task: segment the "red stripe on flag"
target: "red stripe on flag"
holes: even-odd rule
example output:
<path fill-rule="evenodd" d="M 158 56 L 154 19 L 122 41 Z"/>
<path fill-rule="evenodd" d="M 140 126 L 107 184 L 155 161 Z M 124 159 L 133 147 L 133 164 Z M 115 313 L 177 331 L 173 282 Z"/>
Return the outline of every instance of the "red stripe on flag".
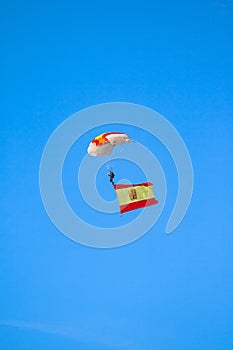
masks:
<path fill-rule="evenodd" d="M 120 213 L 124 213 L 133 210 L 146 207 L 149 206 L 157 204 L 159 202 L 154 198 L 149 198 L 151 199 L 143 200 L 139 201 L 120 206 Z"/>
<path fill-rule="evenodd" d="M 114 189 L 116 190 L 130 187 L 143 186 L 147 186 L 145 187 L 152 186 L 154 185 L 150 182 L 144 182 L 146 183 L 134 184 L 120 184 L 114 185 Z"/>

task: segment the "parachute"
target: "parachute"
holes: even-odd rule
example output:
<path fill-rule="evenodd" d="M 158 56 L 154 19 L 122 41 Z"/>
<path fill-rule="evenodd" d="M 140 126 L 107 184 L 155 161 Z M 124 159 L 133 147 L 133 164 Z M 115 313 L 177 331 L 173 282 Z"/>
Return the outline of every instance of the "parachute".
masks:
<path fill-rule="evenodd" d="M 115 175 L 111 169 L 108 175 L 112 184 L 114 189 L 117 196 L 121 214 L 134 210 L 154 205 L 158 203 L 158 200 L 154 196 L 153 187 L 153 183 L 149 182 L 144 182 L 144 183 L 125 185 L 127 184 L 115 184 L 113 180 Z M 127 134 L 120 132 L 109 132 L 96 136 L 90 143 L 87 152 L 92 156 L 102 156 L 111 154 L 113 148 L 117 145 L 122 145 L 130 141 L 134 142 Z"/>
<path fill-rule="evenodd" d="M 120 132 L 107 132 L 109 133 L 104 133 L 94 138 L 89 145 L 87 152 L 92 156 L 102 156 L 111 154 L 112 151 L 114 146 L 118 145 L 122 145 L 126 143 L 126 142 L 130 142 L 130 138 L 127 134 Z"/>

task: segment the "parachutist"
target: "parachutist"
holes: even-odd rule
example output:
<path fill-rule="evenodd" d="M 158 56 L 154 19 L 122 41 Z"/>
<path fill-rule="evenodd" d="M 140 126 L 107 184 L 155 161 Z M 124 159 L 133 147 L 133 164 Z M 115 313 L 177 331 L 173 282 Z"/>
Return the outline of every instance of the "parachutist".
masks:
<path fill-rule="evenodd" d="M 115 175 L 111 170 L 108 175 L 110 177 L 110 181 L 114 186 L 114 182 L 113 179 L 115 176 Z"/>

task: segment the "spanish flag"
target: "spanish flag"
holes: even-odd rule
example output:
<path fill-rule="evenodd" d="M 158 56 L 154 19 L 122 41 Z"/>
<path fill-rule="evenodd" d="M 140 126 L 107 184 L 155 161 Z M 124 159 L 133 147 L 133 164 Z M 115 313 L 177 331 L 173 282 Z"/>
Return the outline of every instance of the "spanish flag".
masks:
<path fill-rule="evenodd" d="M 120 207 L 120 212 L 121 214 L 129 211 L 157 204 L 158 202 L 154 197 L 153 188 L 153 184 L 150 182 L 144 182 L 146 183 L 137 184 L 133 184 L 129 185 L 121 184 L 114 185 L 114 189 L 115 189 Z"/>

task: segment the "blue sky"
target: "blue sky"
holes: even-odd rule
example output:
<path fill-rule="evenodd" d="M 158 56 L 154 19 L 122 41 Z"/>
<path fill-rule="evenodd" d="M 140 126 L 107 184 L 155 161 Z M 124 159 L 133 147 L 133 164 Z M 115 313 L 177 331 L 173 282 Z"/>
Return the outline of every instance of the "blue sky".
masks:
<path fill-rule="evenodd" d="M 1 8 L 2 66 L 1 171 L 1 181 L 0 282 L 0 347 L 5 350 L 46 349 L 66 349 L 183 350 L 231 350 L 233 341 L 233 296 L 232 177 L 232 63 L 233 5 L 231 0 L 219 1 L 117 1 L 84 2 L 68 1 L 14 2 L 9 0 Z M 138 131 L 125 128 L 154 152 L 161 162 L 167 179 L 168 195 L 165 208 L 157 224 L 142 238 L 124 247 L 104 250 L 85 247 L 68 239 L 58 231 L 48 218 L 41 200 L 38 181 L 40 160 L 46 142 L 57 126 L 72 114 L 89 106 L 112 101 L 132 102 L 146 106 L 159 112 L 171 122 L 182 136 L 189 150 L 193 164 L 195 179 L 193 198 L 188 212 L 180 226 L 170 236 L 163 233 L 177 192 L 176 172 L 172 161 L 159 142 L 151 142 Z M 78 153 L 74 144 L 64 166 L 64 185 L 67 196 L 75 207 L 75 195 L 78 191 L 76 182 Z M 99 190 L 106 199 L 114 199 L 103 169 L 97 179 Z M 102 222 L 110 220 L 108 215 L 101 215 Z M 126 173 L 130 172 L 132 164 L 126 163 Z M 120 175 L 120 163 L 113 163 Z M 83 208 L 81 215 L 88 216 L 87 209 Z M 83 139 L 84 145 L 88 138 L 87 134 Z"/>

